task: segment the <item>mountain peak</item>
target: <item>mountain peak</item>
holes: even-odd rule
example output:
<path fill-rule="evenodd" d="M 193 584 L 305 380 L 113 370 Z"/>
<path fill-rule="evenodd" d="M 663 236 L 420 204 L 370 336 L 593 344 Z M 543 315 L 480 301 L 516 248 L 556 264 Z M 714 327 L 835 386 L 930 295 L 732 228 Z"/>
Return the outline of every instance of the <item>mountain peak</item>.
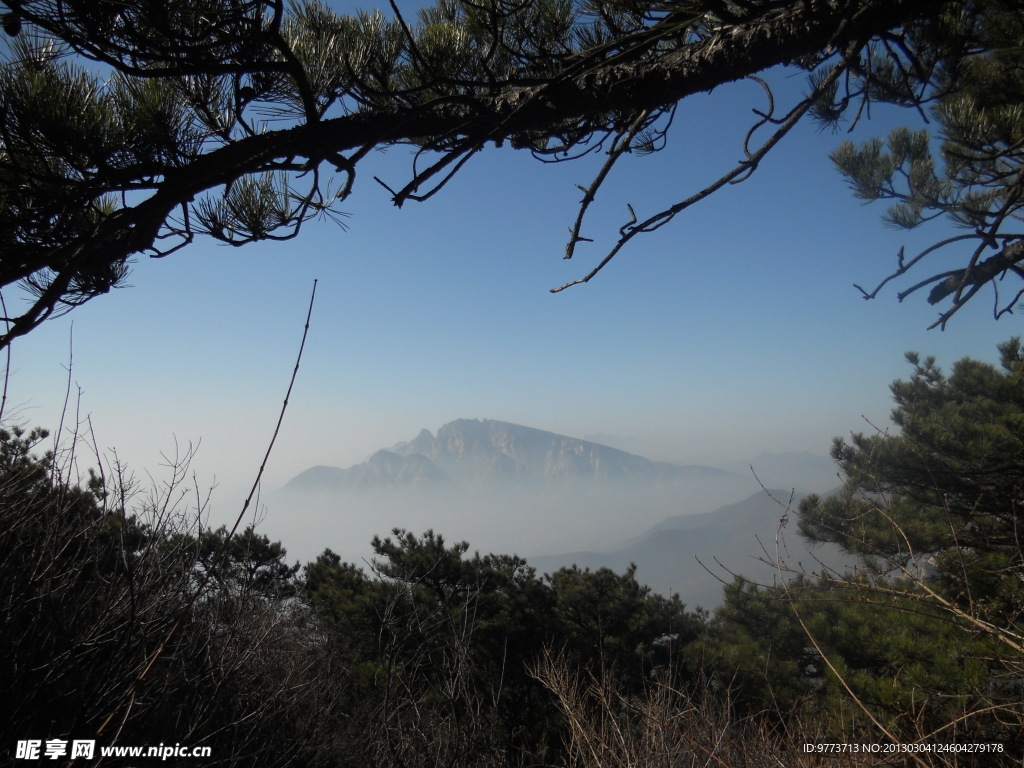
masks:
<path fill-rule="evenodd" d="M 346 470 L 336 469 L 329 477 L 332 486 L 355 487 L 437 483 L 451 479 L 470 485 L 485 485 L 504 481 L 539 482 L 549 486 L 591 481 L 666 481 L 725 473 L 708 467 L 683 466 L 651 461 L 615 448 L 531 427 L 489 419 L 457 419 L 440 426 L 435 435 L 425 428 L 411 441 L 398 443 L 389 450 L 379 450 L 366 462 Z M 313 475 L 300 475 L 293 483 L 302 478 L 314 481 L 327 476 L 323 472 Z"/>

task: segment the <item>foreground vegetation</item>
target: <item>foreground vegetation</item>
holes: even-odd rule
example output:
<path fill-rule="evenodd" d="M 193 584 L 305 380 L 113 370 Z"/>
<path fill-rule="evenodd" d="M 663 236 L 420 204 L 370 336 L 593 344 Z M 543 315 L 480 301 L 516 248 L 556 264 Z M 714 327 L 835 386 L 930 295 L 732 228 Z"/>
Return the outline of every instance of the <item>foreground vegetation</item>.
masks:
<path fill-rule="evenodd" d="M 1024 553 L 1018 506 L 1024 498 L 1024 351 L 1017 339 L 1001 347 L 1003 368 L 964 359 L 946 377 L 932 361 L 912 357 L 914 376 L 893 386 L 897 435 L 856 435 L 832 448 L 847 481 L 841 493 L 780 511 L 780 531 L 792 512 L 802 534 L 861 555 L 857 573 L 798 573 L 781 557 L 776 564 L 792 578 L 771 588 L 736 580 L 713 616 L 651 592 L 632 573 L 565 569 L 543 576 L 515 555 L 469 555 L 469 545 L 402 531 L 372 542 L 378 557 L 369 575 L 328 550 L 304 567 L 288 564 L 284 548 L 250 529 L 235 535 L 201 526 L 202 502 L 187 503 L 180 468 L 163 492 L 142 498 L 119 466 L 72 479 L 78 443 L 57 454 L 39 452 L 45 431 L 0 430 L 0 672 L 15 713 L 1 724 L 5 751 L 21 739 L 96 739 L 99 744 L 210 746 L 205 765 L 402 766 L 519 766 L 1012 765 L 1024 752 Z M 879 752 L 805 753 L 804 744 L 878 745 Z M 992 745 L 982 752 L 931 752 L 940 745 Z"/>

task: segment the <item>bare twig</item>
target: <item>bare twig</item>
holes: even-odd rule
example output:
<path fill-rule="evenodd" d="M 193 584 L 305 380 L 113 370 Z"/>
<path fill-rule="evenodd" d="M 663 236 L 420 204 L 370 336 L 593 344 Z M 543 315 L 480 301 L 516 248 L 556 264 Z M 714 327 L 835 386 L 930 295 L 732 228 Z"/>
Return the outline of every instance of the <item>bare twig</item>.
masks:
<path fill-rule="evenodd" d="M 175 622 L 164 638 L 152 653 L 122 696 L 118 703 L 97 729 L 96 733 L 99 737 L 123 710 L 125 717 L 137 692 L 160 657 L 179 630 L 212 577 L 214 572 L 213 568 L 207 569 L 191 596 L 179 613 Z M 235 534 L 249 506 L 259 487 L 262 476 L 279 433 L 297 375 L 310 325 L 310 320 L 314 302 L 317 280 L 314 281 L 304 329 L 295 364 L 280 413 L 272 436 L 252 487 L 233 526 L 223 540 L 217 558 L 223 557 L 231 539 Z"/>

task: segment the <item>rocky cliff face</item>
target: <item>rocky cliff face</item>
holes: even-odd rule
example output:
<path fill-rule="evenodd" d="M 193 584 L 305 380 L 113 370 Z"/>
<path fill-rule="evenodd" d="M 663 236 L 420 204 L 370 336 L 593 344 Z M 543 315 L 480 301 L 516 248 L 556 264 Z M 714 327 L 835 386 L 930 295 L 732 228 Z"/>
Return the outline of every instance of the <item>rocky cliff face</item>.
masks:
<path fill-rule="evenodd" d="M 720 470 L 697 466 L 685 467 L 655 462 L 611 447 L 546 431 L 500 421 L 459 419 L 439 428 L 436 437 L 424 429 L 413 441 L 395 446 L 392 451 L 401 455 L 425 455 L 450 474 L 476 480 L 517 478 L 558 482 L 581 479 L 626 480 L 665 480 L 719 474 Z"/>
<path fill-rule="evenodd" d="M 377 452 L 367 462 L 348 468 L 314 467 L 293 479 L 287 486 L 293 489 L 318 487 L 325 489 L 425 486 L 454 482 L 462 484 L 483 485 L 509 481 L 556 486 L 591 481 L 621 481 L 654 482 L 729 474 L 720 470 L 699 466 L 680 466 L 657 462 L 600 444 L 519 425 L 491 420 L 460 419 L 444 425 L 434 434 L 424 428 L 414 439 Z"/>

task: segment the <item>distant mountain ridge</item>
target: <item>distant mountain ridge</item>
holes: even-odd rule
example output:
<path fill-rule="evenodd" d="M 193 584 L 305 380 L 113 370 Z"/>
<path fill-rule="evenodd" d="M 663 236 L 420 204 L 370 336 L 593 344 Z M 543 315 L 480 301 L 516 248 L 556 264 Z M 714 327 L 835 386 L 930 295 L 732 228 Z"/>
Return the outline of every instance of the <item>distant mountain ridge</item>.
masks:
<path fill-rule="evenodd" d="M 779 574 L 770 562 L 779 556 L 790 566 L 817 573 L 824 565 L 841 571 L 851 566 L 850 557 L 833 544 L 810 544 L 797 533 L 795 523 L 787 526 L 785 519 L 799 501 L 799 496 L 793 498 L 791 507 L 789 492 L 779 490 L 768 492 L 763 490 L 742 501 L 700 514 L 670 516 L 633 538 L 601 551 L 579 551 L 528 557 L 529 562 L 541 572 L 551 572 L 565 566 L 595 569 L 607 567 L 621 574 L 632 564 L 637 565 L 637 579 L 661 594 L 677 594 L 689 607 L 717 608 L 724 596 L 723 586 L 738 574 L 761 584 L 778 583 Z"/>
<path fill-rule="evenodd" d="M 678 465 L 654 461 L 607 446 L 534 428 L 495 420 L 459 419 L 441 426 L 435 435 L 425 428 L 411 441 L 398 443 L 389 450 L 379 450 L 365 462 L 346 469 L 326 466 L 312 467 L 286 483 L 285 490 L 331 491 L 372 488 L 441 486 L 452 483 L 477 486 L 509 481 L 562 485 L 595 480 L 612 481 L 662 482 L 693 478 L 731 475 L 728 471 L 700 465 Z"/>
<path fill-rule="evenodd" d="M 731 578 L 725 568 L 769 581 L 775 576 L 756 556 L 764 554 L 758 541 L 773 546 L 782 511 L 762 488 L 784 488 L 774 495 L 785 501 L 795 486 L 799 493 L 828 487 L 829 475 L 819 457 L 803 454 L 764 454 L 752 462 L 716 468 L 698 464 L 657 462 L 598 442 L 496 420 L 457 419 L 433 431 L 423 429 L 410 440 L 377 450 L 367 460 L 349 467 L 313 466 L 294 477 L 283 487 L 267 495 L 269 531 L 312 560 L 327 546 L 351 563 L 369 562 L 374 557 L 370 543 L 374 536 L 387 536 L 396 527 L 417 533 L 432 529 L 453 542 L 467 540 L 474 551 L 523 555 L 544 571 L 571 564 L 624 570 L 632 562 L 638 563 L 638 578 L 662 593 L 679 593 L 688 604 L 711 607 L 721 600 L 721 580 Z M 792 522 L 789 527 L 791 554 L 807 565 L 814 558 L 802 547 Z M 769 486 L 761 485 L 767 475 L 778 479 Z"/>

